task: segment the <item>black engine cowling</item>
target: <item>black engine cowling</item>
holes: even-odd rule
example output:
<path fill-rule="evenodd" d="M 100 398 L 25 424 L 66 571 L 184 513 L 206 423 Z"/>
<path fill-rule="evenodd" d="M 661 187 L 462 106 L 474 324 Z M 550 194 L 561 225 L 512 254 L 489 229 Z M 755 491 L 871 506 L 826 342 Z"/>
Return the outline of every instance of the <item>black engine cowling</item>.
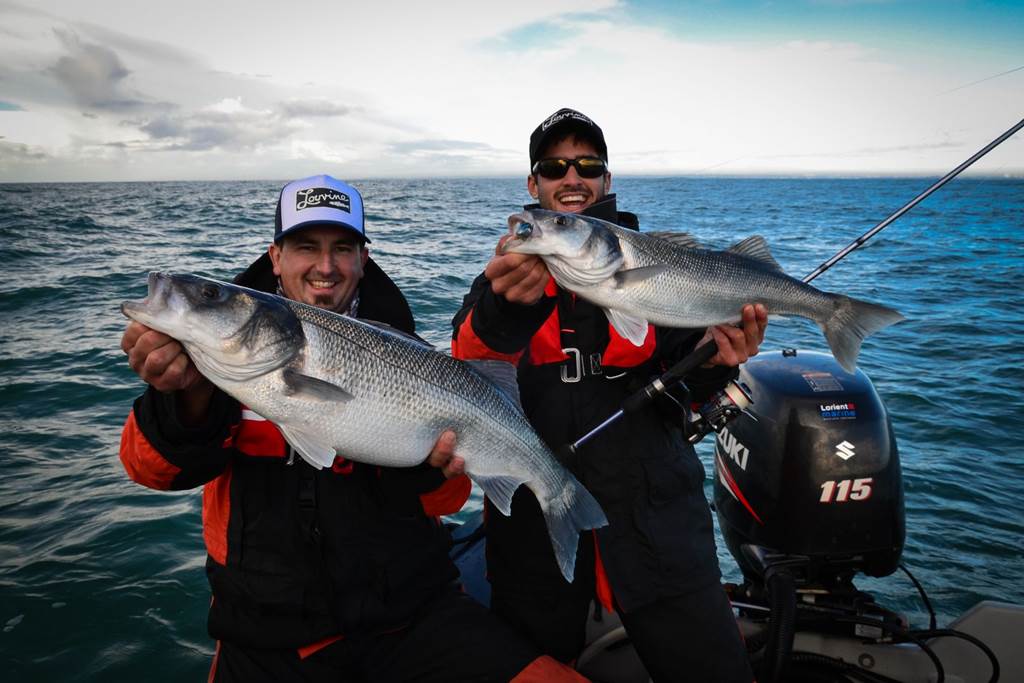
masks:
<path fill-rule="evenodd" d="M 790 350 L 761 354 L 744 365 L 739 379 L 749 388 L 754 403 L 748 410 L 757 421 L 744 414 L 723 428 L 716 438 L 714 496 L 720 527 L 729 550 L 748 579 L 756 578 L 762 568 L 741 547 L 749 543 L 783 555 L 807 557 L 799 569 L 801 581 L 826 585 L 860 572 L 873 576 L 885 576 L 897 569 L 905 538 L 905 514 L 898 452 L 888 413 L 870 380 L 859 370 L 850 375 L 828 354 Z"/>

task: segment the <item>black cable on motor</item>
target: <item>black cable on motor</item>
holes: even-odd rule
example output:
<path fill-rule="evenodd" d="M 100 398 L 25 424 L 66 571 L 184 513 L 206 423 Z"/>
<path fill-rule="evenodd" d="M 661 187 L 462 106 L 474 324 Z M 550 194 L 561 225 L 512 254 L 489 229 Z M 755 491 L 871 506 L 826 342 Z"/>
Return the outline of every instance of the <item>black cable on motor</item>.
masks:
<path fill-rule="evenodd" d="M 910 579 L 917 589 L 930 616 L 929 624 L 929 628 L 933 630 L 937 628 L 936 614 L 929 600 L 923 587 L 915 577 L 911 573 L 904 564 L 900 563 L 898 566 Z"/>
<path fill-rule="evenodd" d="M 952 629 L 930 629 L 928 630 L 917 630 L 909 632 L 919 637 L 924 638 L 957 637 L 971 643 L 980 649 L 988 658 L 992 667 L 992 675 L 989 680 L 989 683 L 997 683 L 1000 673 L 1000 667 L 997 656 L 983 641 L 971 635 Z"/>
<path fill-rule="evenodd" d="M 795 633 L 796 611 L 796 601 L 795 580 L 791 573 L 785 570 L 769 570 L 765 577 L 771 605 L 769 632 L 764 658 L 762 662 L 760 679 L 768 683 L 780 683 L 787 680 L 785 676 L 786 669 L 792 649 Z"/>
<path fill-rule="evenodd" d="M 882 621 L 862 617 L 843 615 L 837 615 L 833 617 L 835 621 L 871 626 L 892 634 L 891 642 L 897 642 L 905 640 L 916 644 L 932 662 L 936 670 L 936 683 L 944 683 L 945 677 L 944 667 L 939 659 L 930 646 L 914 634 L 900 627 L 895 627 Z M 879 639 L 874 643 L 885 644 L 885 640 Z"/>
<path fill-rule="evenodd" d="M 930 646 L 929 646 L 921 639 L 907 632 L 903 632 L 899 637 L 914 643 L 931 659 L 936 669 L 937 677 L 935 683 L 944 683 L 945 677 L 944 668 L 939 659 Z"/>
<path fill-rule="evenodd" d="M 809 664 L 828 669 L 833 674 L 827 681 L 835 681 L 834 675 L 836 671 L 849 678 L 854 678 L 871 683 L 902 683 L 897 680 L 875 672 L 867 670 L 853 663 L 837 658 L 815 653 L 796 651 L 791 654 L 791 664 Z M 796 671 L 791 669 L 791 673 L 795 676 Z"/>

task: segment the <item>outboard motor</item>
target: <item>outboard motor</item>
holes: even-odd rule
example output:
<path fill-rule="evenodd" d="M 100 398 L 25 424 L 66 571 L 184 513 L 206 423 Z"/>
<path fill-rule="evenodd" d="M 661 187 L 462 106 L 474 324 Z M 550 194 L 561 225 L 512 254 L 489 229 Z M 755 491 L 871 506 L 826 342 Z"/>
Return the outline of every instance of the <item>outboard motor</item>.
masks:
<path fill-rule="evenodd" d="M 754 401 L 740 416 L 718 430 L 715 449 L 714 501 L 723 538 L 746 578 L 732 597 L 765 602 L 770 608 L 767 630 L 747 640 L 761 682 L 800 680 L 789 670 L 800 603 L 807 601 L 854 615 L 872 614 L 886 619 L 887 610 L 876 607 L 870 595 L 857 591 L 851 580 L 858 571 L 875 577 L 891 574 L 898 566 L 905 538 L 903 492 L 897 446 L 887 411 L 869 379 L 862 372 L 848 373 L 828 354 L 788 350 L 754 358 L 741 368 L 740 381 Z"/>
<path fill-rule="evenodd" d="M 721 532 L 730 551 L 748 580 L 763 578 L 765 554 L 791 556 L 798 583 L 831 586 L 850 579 L 857 571 L 873 576 L 887 576 L 897 568 L 905 539 L 903 492 L 897 446 L 887 410 L 864 372 L 846 373 L 829 354 L 787 350 L 775 353 L 763 353 L 742 366 L 740 381 L 748 387 L 754 403 L 745 413 L 720 430 L 716 439 L 714 497 Z"/>

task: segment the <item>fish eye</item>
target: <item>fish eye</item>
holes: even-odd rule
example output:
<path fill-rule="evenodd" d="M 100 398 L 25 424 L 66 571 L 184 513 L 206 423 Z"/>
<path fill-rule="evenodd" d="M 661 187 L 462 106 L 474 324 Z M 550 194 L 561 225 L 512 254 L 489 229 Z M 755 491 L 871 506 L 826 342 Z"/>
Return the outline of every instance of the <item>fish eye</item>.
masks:
<path fill-rule="evenodd" d="M 559 216 L 556 217 L 554 222 L 559 226 L 565 227 L 568 222 L 565 216 Z"/>
<path fill-rule="evenodd" d="M 213 299 L 217 297 L 219 293 L 219 289 L 216 285 L 207 283 L 202 286 L 201 291 L 201 296 L 205 299 Z"/>

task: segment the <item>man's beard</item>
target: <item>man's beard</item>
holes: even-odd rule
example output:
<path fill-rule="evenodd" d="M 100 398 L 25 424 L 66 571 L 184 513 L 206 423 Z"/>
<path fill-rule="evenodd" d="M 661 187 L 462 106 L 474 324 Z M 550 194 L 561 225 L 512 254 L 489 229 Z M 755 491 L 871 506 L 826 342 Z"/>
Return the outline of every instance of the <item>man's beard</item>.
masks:
<path fill-rule="evenodd" d="M 344 308 L 336 305 L 332 297 L 328 295 L 323 296 L 314 296 L 314 305 L 318 307 L 327 309 L 337 313 L 344 313 Z"/>

